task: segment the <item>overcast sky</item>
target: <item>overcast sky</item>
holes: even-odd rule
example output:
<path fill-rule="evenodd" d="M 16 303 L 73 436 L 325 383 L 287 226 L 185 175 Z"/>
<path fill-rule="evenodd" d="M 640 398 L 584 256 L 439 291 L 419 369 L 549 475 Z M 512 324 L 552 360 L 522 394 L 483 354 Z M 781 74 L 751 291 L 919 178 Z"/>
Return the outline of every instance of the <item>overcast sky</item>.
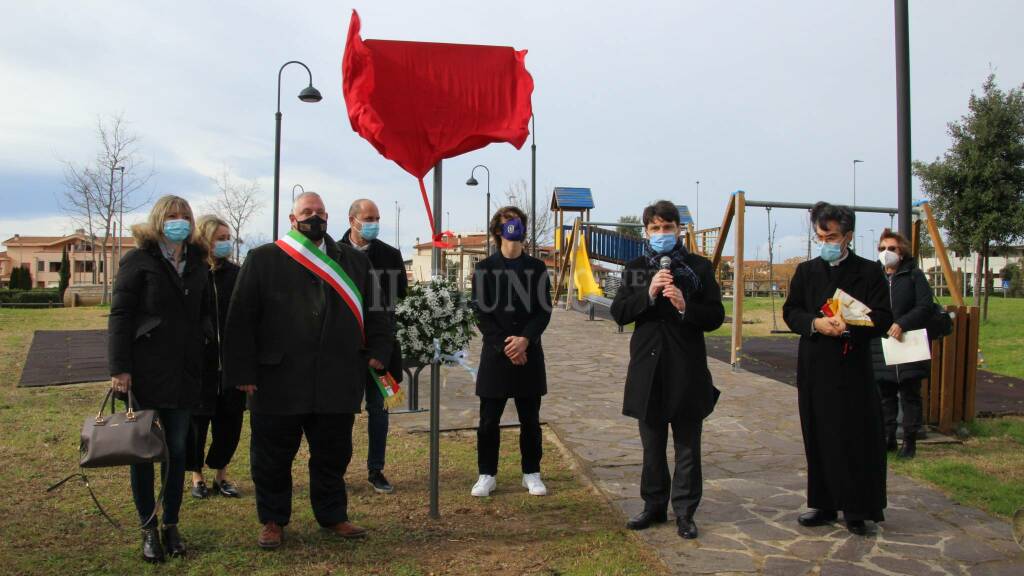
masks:
<path fill-rule="evenodd" d="M 730 192 L 743 188 L 749 199 L 851 202 L 853 184 L 852 160 L 857 158 L 857 203 L 896 206 L 896 107 L 893 2 L 884 0 L 616 2 L 579 1 L 537 2 L 422 1 L 326 2 L 217 1 L 136 2 L 4 0 L 4 30 L 0 45 L 0 236 L 58 234 L 71 228 L 59 208 L 63 161 L 86 162 L 96 153 L 96 117 L 122 113 L 141 140 L 141 150 L 156 172 L 147 193 L 183 195 L 199 207 L 214 191 L 210 178 L 226 165 L 240 178 L 260 181 L 266 206 L 249 235 L 270 235 L 276 77 L 279 65 L 294 58 L 307 63 L 325 100 L 313 105 L 295 99 L 307 81 L 301 67 L 288 67 L 283 78 L 282 196 L 297 183 L 326 196 L 334 235 L 341 235 L 349 202 L 363 195 L 377 200 L 383 212 L 381 239 L 394 243 L 395 201 L 401 205 L 401 247 L 407 256 L 415 239 L 430 236 L 416 181 L 352 132 L 341 93 L 340 65 L 351 9 L 360 10 L 365 38 L 507 45 L 530 51 L 525 63 L 534 78 L 539 197 L 546 198 L 554 186 L 590 186 L 596 199 L 595 221 L 639 213 L 647 202 L 665 198 L 697 208 L 695 181 L 700 180 L 700 226 L 718 224 Z M 968 97 L 993 69 L 1003 89 L 1024 82 L 1020 25 L 1024 18 L 1024 4 L 1016 0 L 910 1 L 913 158 L 932 160 L 949 146 L 946 123 L 965 114 Z M 460 233 L 483 228 L 484 190 L 464 185 L 474 164 L 490 166 L 492 195 L 499 200 L 510 185 L 530 178 L 530 148 L 499 144 L 444 162 L 445 223 Z M 783 258 L 804 252 L 804 213 L 775 210 Z M 751 209 L 748 219 L 748 257 L 767 257 L 765 211 Z M 858 234 L 878 233 L 889 217 L 863 217 Z"/>

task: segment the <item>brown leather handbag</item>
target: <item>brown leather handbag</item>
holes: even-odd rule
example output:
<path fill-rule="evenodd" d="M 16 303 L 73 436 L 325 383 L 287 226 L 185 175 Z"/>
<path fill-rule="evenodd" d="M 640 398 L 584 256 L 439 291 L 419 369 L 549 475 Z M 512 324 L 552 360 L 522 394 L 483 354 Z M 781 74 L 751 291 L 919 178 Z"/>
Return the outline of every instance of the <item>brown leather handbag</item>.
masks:
<path fill-rule="evenodd" d="M 80 452 L 80 467 L 85 468 L 105 467 L 164 461 L 167 456 L 167 447 L 163 429 L 156 410 L 134 410 L 132 394 L 129 387 L 126 413 L 114 413 L 113 389 L 108 391 L 95 417 L 88 417 L 84 420 L 81 431 Z M 104 411 L 108 402 L 111 406 L 111 413 L 104 416 Z"/>
<path fill-rule="evenodd" d="M 133 398 L 129 387 L 125 413 L 116 413 L 112 388 L 108 390 L 97 414 L 86 417 L 82 425 L 80 443 L 80 468 L 98 468 L 157 462 L 168 462 L 169 458 L 164 431 L 156 410 L 134 410 Z M 49 493 L 73 478 L 80 477 L 87 488 L 94 503 L 102 515 L 115 527 L 119 527 L 118 523 L 110 517 L 99 502 L 89 483 L 87 476 L 80 470 L 48 488 Z M 166 486 L 165 477 L 153 513 L 142 525 L 148 524 L 155 517 L 161 506 Z M 111 410 L 109 414 L 103 414 L 109 401 Z"/>

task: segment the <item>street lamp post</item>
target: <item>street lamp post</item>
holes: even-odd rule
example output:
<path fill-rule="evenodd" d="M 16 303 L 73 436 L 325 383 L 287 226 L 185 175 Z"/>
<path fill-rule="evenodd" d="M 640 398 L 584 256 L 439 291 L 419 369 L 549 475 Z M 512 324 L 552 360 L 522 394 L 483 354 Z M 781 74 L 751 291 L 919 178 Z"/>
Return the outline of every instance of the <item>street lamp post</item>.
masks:
<path fill-rule="evenodd" d="M 694 226 L 695 230 L 699 230 L 699 202 L 700 180 L 696 180 L 696 201 L 694 215 Z"/>
<path fill-rule="evenodd" d="M 273 238 L 276 242 L 278 238 L 279 199 L 280 161 L 281 139 L 281 128 L 282 114 L 280 109 L 281 95 L 281 78 L 284 68 L 290 64 L 298 64 L 305 68 L 309 77 L 309 85 L 300 91 L 298 97 L 301 101 L 309 103 L 319 102 L 322 98 L 320 92 L 313 87 L 311 71 L 304 63 L 297 61 L 289 61 L 282 65 L 279 71 L 277 89 L 277 110 L 275 116 L 276 123 L 275 146 L 274 187 L 273 212 Z"/>
<path fill-rule="evenodd" d="M 124 205 L 123 207 L 124 193 L 124 178 L 125 166 L 119 166 L 115 168 L 120 171 L 120 189 L 118 201 L 119 214 L 117 246 L 117 267 L 115 270 L 115 278 L 119 268 L 120 259 L 123 255 L 123 238 L 124 234 L 123 225 Z"/>
<path fill-rule="evenodd" d="M 852 161 L 853 165 L 853 206 L 855 209 L 856 205 L 856 169 L 858 163 L 863 163 L 863 160 L 855 159 Z"/>
<path fill-rule="evenodd" d="M 304 187 L 300 184 L 295 184 L 292 189 L 292 203 L 294 203 L 296 195 L 295 191 L 297 187 L 301 192 L 299 193 L 305 193 Z"/>
<path fill-rule="evenodd" d="M 476 186 L 479 184 L 474 176 L 476 168 L 483 168 L 487 174 L 487 180 L 486 199 L 484 227 L 486 242 L 486 255 L 490 256 L 490 231 L 488 230 L 488 226 L 490 218 L 490 208 L 491 204 L 490 197 L 490 177 L 489 168 L 484 165 L 475 165 L 471 171 L 471 176 L 466 182 L 466 186 Z"/>

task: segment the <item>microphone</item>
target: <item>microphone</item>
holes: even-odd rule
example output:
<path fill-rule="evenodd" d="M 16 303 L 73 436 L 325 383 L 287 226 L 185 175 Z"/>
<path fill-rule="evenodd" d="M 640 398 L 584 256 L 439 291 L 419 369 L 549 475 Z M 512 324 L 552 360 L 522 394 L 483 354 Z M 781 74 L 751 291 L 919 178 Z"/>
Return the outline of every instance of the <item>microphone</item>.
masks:
<path fill-rule="evenodd" d="M 666 270 L 670 269 L 671 262 L 671 258 L 668 256 L 662 256 L 659 261 L 659 269 Z"/>

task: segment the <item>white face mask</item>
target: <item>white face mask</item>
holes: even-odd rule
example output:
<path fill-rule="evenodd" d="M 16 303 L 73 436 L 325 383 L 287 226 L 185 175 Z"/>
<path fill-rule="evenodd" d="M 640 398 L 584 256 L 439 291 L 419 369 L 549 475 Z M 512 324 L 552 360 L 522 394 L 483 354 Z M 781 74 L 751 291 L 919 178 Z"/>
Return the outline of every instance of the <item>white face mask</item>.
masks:
<path fill-rule="evenodd" d="M 895 252 L 887 250 L 883 250 L 883 251 L 879 253 L 878 258 L 882 265 L 886 267 L 894 267 L 898 264 L 900 260 L 900 256 Z"/>

